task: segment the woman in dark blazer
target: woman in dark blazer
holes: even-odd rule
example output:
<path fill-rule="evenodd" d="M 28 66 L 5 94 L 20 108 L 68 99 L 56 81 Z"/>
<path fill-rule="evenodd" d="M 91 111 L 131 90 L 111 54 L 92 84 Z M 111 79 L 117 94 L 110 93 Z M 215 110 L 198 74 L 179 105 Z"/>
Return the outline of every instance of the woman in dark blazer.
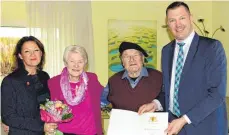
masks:
<path fill-rule="evenodd" d="M 24 37 L 19 40 L 16 46 L 15 50 L 14 55 L 16 59 L 16 69 L 10 74 L 3 79 L 1 86 L 1 112 L 2 122 L 8 126 L 9 126 L 9 135 L 42 135 L 46 132 L 52 132 L 58 126 L 53 123 L 48 124 L 41 121 L 40 115 L 39 104 L 45 102 L 46 98 L 49 98 L 49 90 L 47 86 L 47 80 L 49 79 L 49 75 L 46 72 L 42 71 L 43 65 L 44 65 L 45 53 L 43 45 L 38 39 L 32 36 Z"/>

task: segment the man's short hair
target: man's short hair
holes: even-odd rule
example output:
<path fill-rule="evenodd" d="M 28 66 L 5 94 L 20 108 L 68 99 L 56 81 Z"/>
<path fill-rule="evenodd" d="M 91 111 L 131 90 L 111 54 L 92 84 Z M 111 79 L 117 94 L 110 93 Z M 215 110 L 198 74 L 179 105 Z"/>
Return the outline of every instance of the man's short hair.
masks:
<path fill-rule="evenodd" d="M 181 1 L 176 1 L 172 3 L 167 7 L 166 12 L 166 17 L 168 13 L 168 10 L 178 8 L 176 7 L 184 6 L 186 10 L 190 13 L 190 12 L 189 8 L 187 4 Z"/>

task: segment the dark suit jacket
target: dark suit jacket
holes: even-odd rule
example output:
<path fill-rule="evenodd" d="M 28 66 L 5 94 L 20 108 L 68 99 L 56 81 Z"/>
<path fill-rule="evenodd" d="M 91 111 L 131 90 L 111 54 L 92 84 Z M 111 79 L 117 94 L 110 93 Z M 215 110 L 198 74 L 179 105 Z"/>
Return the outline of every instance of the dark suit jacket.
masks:
<path fill-rule="evenodd" d="M 178 98 L 179 98 L 179 103 L 181 114 L 182 115 L 186 114 L 192 123 L 185 125 L 179 135 L 227 135 L 227 120 L 225 99 L 226 95 L 226 81 L 227 69 L 226 58 L 224 50 L 221 43 L 217 40 L 199 36 L 196 33 L 191 44 L 184 66 L 181 76 Z M 162 51 L 162 61 L 163 83 L 163 87 L 165 92 L 166 104 L 166 109 L 168 112 L 169 104 L 170 90 L 170 86 L 172 66 L 173 55 L 174 53 L 175 41 L 173 41 L 165 46 Z M 170 120 L 172 120 L 172 116 L 170 112 Z"/>
<path fill-rule="evenodd" d="M 39 108 L 39 104 L 44 102 L 46 98 L 49 98 L 49 91 L 47 85 L 47 80 L 49 79 L 49 75 L 45 72 L 39 70 L 37 75 L 26 75 L 29 73 L 23 69 L 19 69 L 4 78 L 1 85 L 1 104 L 2 102 L 1 114 L 3 123 L 9 126 L 9 135 L 43 135 L 44 122 L 41 121 L 40 117 Z"/>

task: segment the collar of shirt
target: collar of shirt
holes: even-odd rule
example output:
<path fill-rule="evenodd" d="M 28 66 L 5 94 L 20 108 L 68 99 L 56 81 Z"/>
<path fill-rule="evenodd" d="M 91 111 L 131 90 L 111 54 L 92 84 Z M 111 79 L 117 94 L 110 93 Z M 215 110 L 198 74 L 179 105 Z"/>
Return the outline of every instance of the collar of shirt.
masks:
<path fill-rule="evenodd" d="M 140 74 L 134 82 L 130 77 L 129 78 L 128 72 L 126 69 L 122 77 L 122 79 L 127 78 L 132 88 L 133 88 L 137 85 L 141 78 L 145 76 L 146 77 L 148 77 L 148 72 L 146 68 L 144 67 L 143 67 L 140 73 Z"/>
<path fill-rule="evenodd" d="M 192 41 L 194 37 L 195 33 L 193 30 L 192 33 L 185 39 L 181 41 L 176 40 L 176 44 L 179 42 L 183 42 L 186 44 L 183 46 L 184 52 L 188 52 L 189 49 Z M 177 48 L 178 48 L 178 45 L 174 46 Z"/>

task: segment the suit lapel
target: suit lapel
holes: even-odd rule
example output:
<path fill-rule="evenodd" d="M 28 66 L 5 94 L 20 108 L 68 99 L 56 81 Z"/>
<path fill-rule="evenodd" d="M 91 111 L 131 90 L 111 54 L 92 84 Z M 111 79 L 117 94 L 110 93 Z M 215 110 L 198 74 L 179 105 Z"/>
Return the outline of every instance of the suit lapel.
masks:
<path fill-rule="evenodd" d="M 199 40 L 199 37 L 196 33 L 193 39 L 187 55 L 187 57 L 185 61 L 181 76 L 180 84 L 182 84 L 184 77 L 187 72 L 191 66 L 192 64 L 192 62 L 196 53 Z"/>
<path fill-rule="evenodd" d="M 174 54 L 175 44 L 175 40 L 172 42 L 171 43 L 169 46 L 167 60 L 166 65 L 167 63 L 166 68 L 167 66 L 167 72 L 169 75 L 168 81 L 169 83 L 169 87 L 170 89 L 171 80 L 172 70 L 173 60 Z"/>
<path fill-rule="evenodd" d="M 168 63 L 169 77 L 170 81 L 171 79 L 172 71 L 173 61 L 175 46 L 176 42 L 174 41 L 176 40 L 174 40 L 171 45 L 170 47 L 169 54 Z"/>

